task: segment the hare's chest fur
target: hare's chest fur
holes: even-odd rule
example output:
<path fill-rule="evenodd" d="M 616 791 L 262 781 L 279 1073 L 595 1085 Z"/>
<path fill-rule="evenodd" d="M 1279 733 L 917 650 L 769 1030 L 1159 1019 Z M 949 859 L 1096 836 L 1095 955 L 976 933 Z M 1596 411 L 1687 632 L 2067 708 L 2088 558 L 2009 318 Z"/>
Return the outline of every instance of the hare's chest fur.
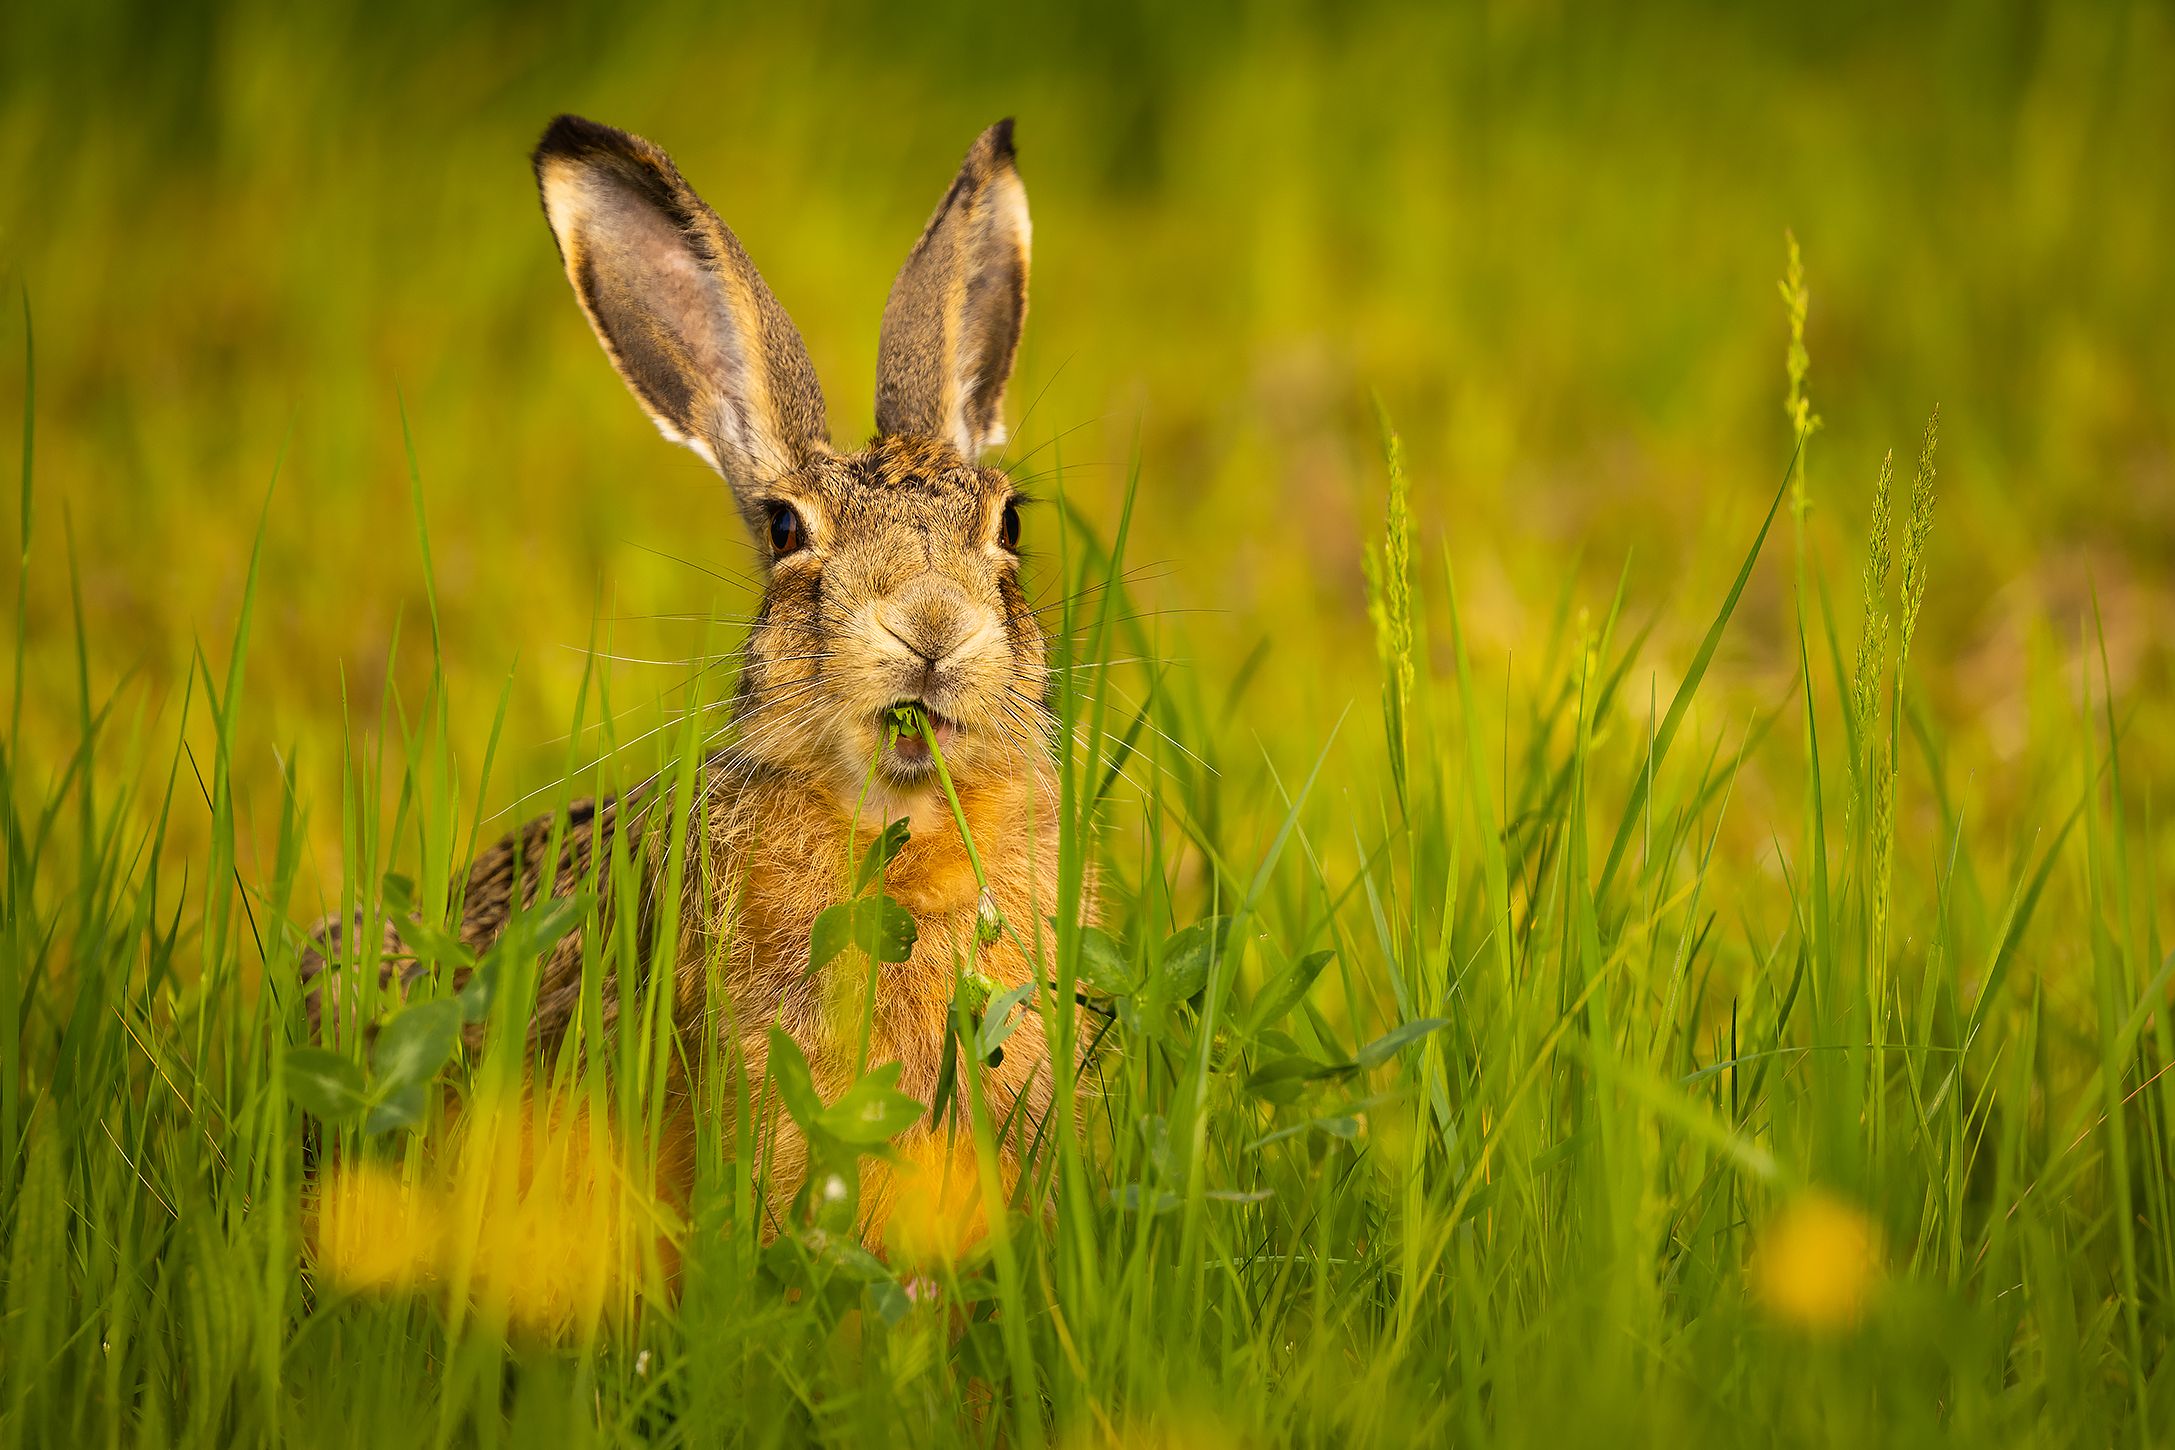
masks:
<path fill-rule="evenodd" d="M 851 894 L 855 867 L 882 822 L 855 823 L 800 780 L 785 775 L 723 780 L 708 820 L 699 934 L 682 964 L 682 993 L 701 994 L 714 980 L 730 1002 L 733 1032 L 755 1072 L 766 1055 L 769 1028 L 779 1026 L 800 1048 L 824 1097 L 839 1094 L 866 1067 L 899 1061 L 901 1090 L 929 1102 L 942 1072 L 947 1014 L 960 972 L 975 971 L 1006 988 L 1036 975 L 1035 952 L 1053 950 L 1049 926 L 1057 898 L 1057 833 L 1054 782 L 1030 780 L 962 797 L 962 806 L 1006 932 L 994 943 L 977 940 L 981 885 L 951 816 L 917 812 L 918 828 L 884 873 L 881 890 L 914 916 L 917 936 L 907 961 L 875 965 L 850 949 L 811 972 L 810 937 L 820 913 Z M 982 1072 L 1000 1112 L 1022 1093 L 1037 1120 L 1050 1088 L 1042 1021 L 1030 1011 L 1008 1042 L 1002 1064 Z"/>

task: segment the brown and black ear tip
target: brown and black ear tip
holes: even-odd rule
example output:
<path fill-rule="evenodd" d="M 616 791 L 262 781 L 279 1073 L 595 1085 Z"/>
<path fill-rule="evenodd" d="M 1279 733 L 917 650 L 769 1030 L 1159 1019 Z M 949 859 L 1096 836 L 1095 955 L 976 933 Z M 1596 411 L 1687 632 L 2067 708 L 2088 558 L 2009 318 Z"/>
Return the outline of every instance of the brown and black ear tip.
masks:
<path fill-rule="evenodd" d="M 977 139 L 969 153 L 964 170 L 979 182 L 1015 168 L 1014 118 L 1006 117 L 987 128 Z"/>
<path fill-rule="evenodd" d="M 559 115 L 550 123 L 532 155 L 532 165 L 540 183 L 549 164 L 562 160 L 581 166 L 607 166 L 650 191 L 659 202 L 667 201 L 679 176 L 666 152 L 641 136 L 571 113 Z"/>
<path fill-rule="evenodd" d="M 669 156 L 660 148 L 638 135 L 571 113 L 558 115 L 548 126 L 532 155 L 532 169 L 541 192 L 551 186 L 550 173 L 557 164 L 613 176 L 684 227 L 691 212 L 700 205 L 686 188 Z"/>
<path fill-rule="evenodd" d="M 570 113 L 554 117 L 532 153 L 532 163 L 540 171 L 546 163 L 557 158 L 587 159 L 602 155 L 624 156 L 635 153 L 641 144 L 626 132 Z"/>

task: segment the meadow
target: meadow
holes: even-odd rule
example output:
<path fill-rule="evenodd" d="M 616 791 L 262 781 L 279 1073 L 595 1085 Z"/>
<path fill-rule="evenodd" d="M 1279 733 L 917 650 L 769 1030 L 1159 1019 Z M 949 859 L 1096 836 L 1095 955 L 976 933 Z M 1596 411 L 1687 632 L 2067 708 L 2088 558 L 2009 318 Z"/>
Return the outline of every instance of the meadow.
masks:
<path fill-rule="evenodd" d="M 2175 22 L 2153 5 L 1830 8 L 1310 5 L 974 7 L 281 7 L 19 6 L 0 17 L 0 392 L 21 458 L 0 913 L 0 1444 L 1525 1444 L 1554 1442 L 2160 1444 L 2175 1423 L 2175 1026 L 2171 1022 L 2175 766 L 2175 199 L 2154 164 L 2175 151 Z M 684 1207 L 644 1194 L 669 1065 L 705 1050 L 624 972 L 617 1019 L 544 1075 L 557 1112 L 523 1165 L 521 1002 L 549 919 L 516 933 L 480 1050 L 444 1036 L 473 1005 L 435 976 L 374 1043 L 312 1047 L 296 974 L 304 927 L 336 905 L 441 912 L 457 868 L 527 813 L 652 777 L 685 783 L 716 727 L 756 566 L 716 478 L 658 440 L 594 352 L 539 219 L 525 153 L 562 109 L 656 138 L 733 226 L 805 333 L 843 440 L 871 414 L 875 325 L 892 272 L 969 139 L 1013 113 L 1037 229 L 1032 308 L 1010 406 L 1036 598 L 1059 653 L 1066 876 L 1102 873 L 1103 925 L 1054 924 L 1045 999 L 1093 998 L 1090 1087 L 1011 1202 L 990 1171 L 991 1109 L 964 1085 L 954 1117 L 975 1173 L 879 1258 L 819 1201 L 776 1235 L 757 1224 L 762 1110 L 826 1131 L 842 1178 L 885 1142 L 837 1104 L 714 1092 Z M 992 1047 L 1004 1016 L 963 999 L 960 1040 Z M 606 933 L 588 951 L 592 986 L 635 945 Z M 581 911 L 628 880 L 607 860 Z"/>

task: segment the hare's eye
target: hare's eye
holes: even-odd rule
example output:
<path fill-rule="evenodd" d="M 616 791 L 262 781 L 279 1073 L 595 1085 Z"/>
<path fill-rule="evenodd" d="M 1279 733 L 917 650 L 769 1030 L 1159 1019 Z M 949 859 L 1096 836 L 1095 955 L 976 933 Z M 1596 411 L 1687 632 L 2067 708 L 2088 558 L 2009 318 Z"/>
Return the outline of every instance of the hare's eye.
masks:
<path fill-rule="evenodd" d="M 1002 542 L 1007 549 L 1017 550 L 1020 537 L 1021 525 L 1019 509 L 1016 501 L 1008 501 L 1001 514 L 1000 529 Z"/>
<path fill-rule="evenodd" d="M 769 536 L 774 555 L 781 556 L 794 552 L 803 546 L 805 539 L 803 527 L 797 513 L 791 506 L 782 503 L 772 505 L 769 518 Z"/>

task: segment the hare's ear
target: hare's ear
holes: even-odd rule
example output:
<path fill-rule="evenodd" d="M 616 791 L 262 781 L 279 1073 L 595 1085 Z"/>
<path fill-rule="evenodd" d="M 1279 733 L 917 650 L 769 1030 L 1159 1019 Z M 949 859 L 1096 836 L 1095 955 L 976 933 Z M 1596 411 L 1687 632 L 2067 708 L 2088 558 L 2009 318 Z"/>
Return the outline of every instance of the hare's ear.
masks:
<path fill-rule="evenodd" d="M 1025 316 L 1031 228 L 1024 188 L 1015 168 L 1010 118 L 982 133 L 895 281 L 886 304 L 880 338 L 876 400 L 878 432 L 929 437 L 949 443 L 969 462 L 1005 438 L 1001 407 Z"/>
<path fill-rule="evenodd" d="M 684 181 L 667 155 L 643 139 L 575 116 L 561 116 L 549 127 L 532 158 L 543 205 L 576 296 L 614 366 L 666 437 L 689 447 L 723 474 L 745 501 L 747 488 L 782 475 L 829 447 L 821 390 L 799 334 L 729 229 Z"/>

